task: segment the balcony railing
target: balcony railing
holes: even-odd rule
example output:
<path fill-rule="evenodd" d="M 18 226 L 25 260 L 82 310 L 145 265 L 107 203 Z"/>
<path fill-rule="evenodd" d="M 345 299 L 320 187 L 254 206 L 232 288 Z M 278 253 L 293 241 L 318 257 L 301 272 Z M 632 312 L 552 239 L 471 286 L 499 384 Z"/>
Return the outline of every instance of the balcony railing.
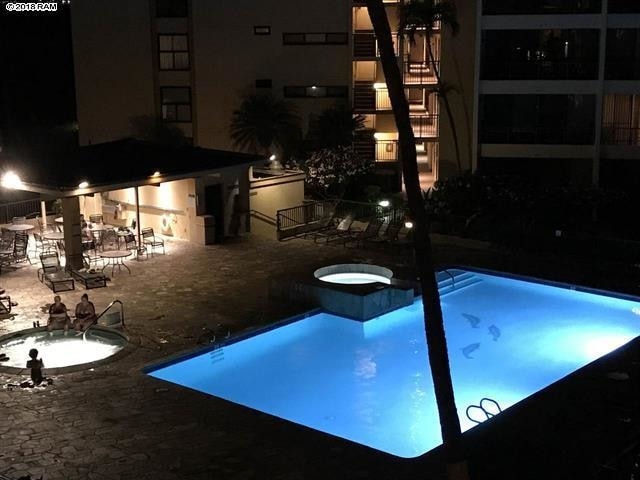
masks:
<path fill-rule="evenodd" d="M 411 116 L 410 121 L 414 134 L 416 138 L 433 138 L 438 136 L 439 115 L 429 115 Z"/>
<path fill-rule="evenodd" d="M 608 80 L 640 80 L 640 65 L 636 60 L 632 59 L 618 61 L 613 59 L 606 61 L 605 70 L 605 78 Z"/>
<path fill-rule="evenodd" d="M 398 144 L 397 140 L 377 140 L 375 146 L 375 162 L 381 162 L 398 161 Z"/>
<path fill-rule="evenodd" d="M 355 82 L 353 90 L 353 107 L 355 112 L 374 112 L 376 109 L 376 98 L 377 94 L 371 82 Z"/>
<path fill-rule="evenodd" d="M 480 143 L 486 143 L 509 144 L 538 144 L 577 145 L 592 144 L 594 141 L 594 129 L 576 129 L 545 127 L 480 127 Z"/>
<path fill-rule="evenodd" d="M 372 31 L 357 31 L 353 33 L 353 56 L 357 58 L 379 58 L 379 53 L 377 41 L 375 35 Z M 395 54 L 398 55 L 398 35 L 393 35 L 394 49 Z"/>
<path fill-rule="evenodd" d="M 556 80 L 565 80 L 574 79 L 578 80 L 591 79 L 597 79 L 598 63 L 590 60 L 562 61 L 514 61 L 488 58 L 483 60 L 481 78 L 485 80 L 541 80 L 545 79 Z"/>
<path fill-rule="evenodd" d="M 0 207 L 0 223 L 5 224 L 10 223 L 13 217 L 34 217 L 40 214 L 41 210 L 41 204 L 39 199 L 30 199 L 16 202 L 1 204 Z"/>
<path fill-rule="evenodd" d="M 430 62 L 410 61 L 407 55 L 404 62 L 403 78 L 404 84 L 413 85 L 433 84 L 437 83 L 437 78 L 434 71 L 433 64 Z M 436 68 L 439 68 L 439 60 L 434 62 Z"/>
<path fill-rule="evenodd" d="M 621 145 L 640 146 L 640 127 L 630 127 L 625 125 L 615 124 L 604 124 L 602 128 L 602 139 L 601 143 L 607 145 Z"/>

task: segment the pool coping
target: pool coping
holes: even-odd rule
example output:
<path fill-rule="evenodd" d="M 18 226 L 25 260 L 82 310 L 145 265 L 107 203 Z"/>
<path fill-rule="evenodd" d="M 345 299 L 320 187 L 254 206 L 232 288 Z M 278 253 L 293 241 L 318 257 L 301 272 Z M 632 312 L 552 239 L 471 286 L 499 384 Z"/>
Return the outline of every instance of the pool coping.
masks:
<path fill-rule="evenodd" d="M 49 368 L 45 366 L 44 370 L 47 375 L 58 375 L 88 370 L 95 368 L 117 361 L 133 352 L 140 344 L 140 338 L 136 335 L 131 335 L 125 331 L 99 325 L 95 325 L 90 328 L 117 334 L 125 339 L 127 343 L 122 348 L 112 355 L 99 360 L 62 367 Z M 0 364 L 0 373 L 16 375 L 30 375 L 30 368 L 25 368 L 8 366 Z M 46 331 L 46 327 L 38 327 L 16 331 L 0 336 L 0 341 L 6 340 L 19 335 Z"/>

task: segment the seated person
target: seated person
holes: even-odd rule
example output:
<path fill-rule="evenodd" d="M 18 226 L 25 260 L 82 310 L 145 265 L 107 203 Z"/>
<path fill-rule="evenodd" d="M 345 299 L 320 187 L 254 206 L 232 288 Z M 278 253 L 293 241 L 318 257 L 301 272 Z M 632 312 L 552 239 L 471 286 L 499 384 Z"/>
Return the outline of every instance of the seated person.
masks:
<path fill-rule="evenodd" d="M 61 302 L 61 297 L 57 295 L 54 298 L 54 303 L 50 306 L 49 311 L 49 318 L 47 326 L 47 330 L 51 332 L 53 329 L 60 328 L 64 328 L 65 332 L 68 331 L 69 326 L 71 322 L 69 317 L 67 314 L 67 309 L 66 305 Z"/>
<path fill-rule="evenodd" d="M 86 293 L 81 296 L 81 302 L 77 304 L 75 311 L 76 319 L 74 323 L 74 327 L 76 331 L 84 331 L 91 325 L 96 321 L 96 315 L 95 308 L 93 303 L 89 301 L 87 293 Z"/>
<path fill-rule="evenodd" d="M 29 353 L 30 360 L 27 361 L 26 367 L 31 369 L 31 378 L 34 384 L 35 385 L 39 385 L 45 378 L 42 370 L 44 366 L 42 359 L 37 359 L 38 353 L 38 349 L 32 348 Z"/>

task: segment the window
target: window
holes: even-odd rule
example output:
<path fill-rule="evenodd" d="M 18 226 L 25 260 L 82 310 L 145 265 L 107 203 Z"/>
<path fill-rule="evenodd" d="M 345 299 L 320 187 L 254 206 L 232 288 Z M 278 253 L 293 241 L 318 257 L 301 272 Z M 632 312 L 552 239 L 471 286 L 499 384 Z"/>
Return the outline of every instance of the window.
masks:
<path fill-rule="evenodd" d="M 560 14 L 583 13 L 601 13 L 601 0 L 483 0 L 483 15 L 489 15 L 512 14 L 516 15 L 521 14 Z"/>
<path fill-rule="evenodd" d="M 164 121 L 171 122 L 191 122 L 191 92 L 189 87 L 161 87 L 161 96 L 162 118 Z"/>
<path fill-rule="evenodd" d="M 272 86 L 272 80 L 270 79 L 257 79 L 255 82 L 255 87 L 258 88 L 271 88 Z"/>
<path fill-rule="evenodd" d="M 257 35 L 271 35 L 271 27 L 269 26 L 254 26 L 254 34 Z"/>
<path fill-rule="evenodd" d="M 159 66 L 160 70 L 188 70 L 190 66 L 189 62 L 188 39 L 187 35 L 174 35 L 158 34 L 159 56 Z"/>
<path fill-rule="evenodd" d="M 188 16 L 187 0 L 156 0 L 156 17 L 184 17 Z"/>
<path fill-rule="evenodd" d="M 605 78 L 609 80 L 640 80 L 640 29 L 608 29 L 607 34 L 605 72 Z"/>
<path fill-rule="evenodd" d="M 348 33 L 283 33 L 283 44 L 288 45 L 346 45 L 348 42 Z"/>
<path fill-rule="evenodd" d="M 348 96 L 348 86 L 318 86 L 315 85 L 311 86 L 284 86 L 284 96 L 292 98 L 344 98 Z"/>
<path fill-rule="evenodd" d="M 640 13 L 640 2 L 633 0 L 608 0 L 608 13 Z"/>

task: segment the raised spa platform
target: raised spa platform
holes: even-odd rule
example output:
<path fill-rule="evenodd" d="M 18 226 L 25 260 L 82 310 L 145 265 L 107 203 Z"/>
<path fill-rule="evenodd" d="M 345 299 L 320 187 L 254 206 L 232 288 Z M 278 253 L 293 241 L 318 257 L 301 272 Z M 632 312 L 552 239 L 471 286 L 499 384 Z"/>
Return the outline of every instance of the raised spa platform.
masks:
<path fill-rule="evenodd" d="M 378 265 L 362 264 L 338 264 L 319 268 L 312 274 L 305 274 L 294 277 L 282 277 L 271 280 L 269 288 L 270 296 L 284 301 L 302 303 L 322 308 L 325 311 L 361 321 L 369 320 L 396 309 L 413 304 L 414 295 L 413 289 L 405 285 L 399 286 L 393 277 L 393 272 L 389 269 Z"/>

